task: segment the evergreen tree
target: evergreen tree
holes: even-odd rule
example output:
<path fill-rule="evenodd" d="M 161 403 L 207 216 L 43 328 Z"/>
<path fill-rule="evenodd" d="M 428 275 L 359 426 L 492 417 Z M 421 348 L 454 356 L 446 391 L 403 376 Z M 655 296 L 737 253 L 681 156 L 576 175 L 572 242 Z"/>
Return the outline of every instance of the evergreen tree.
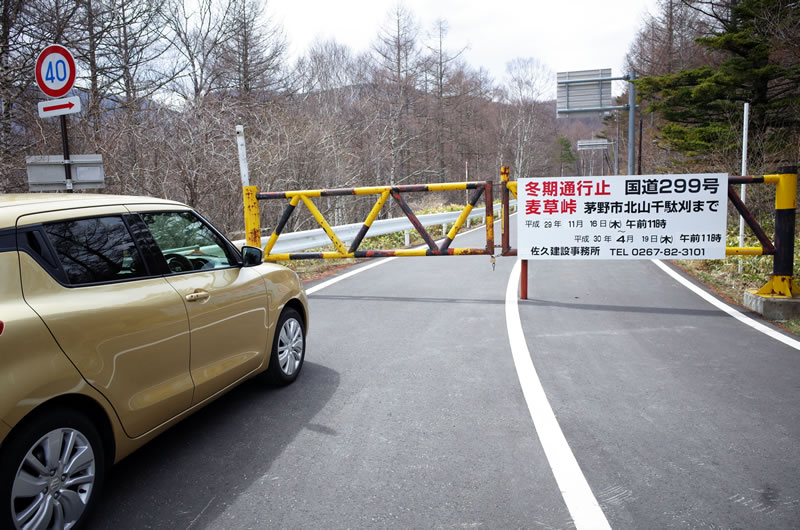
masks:
<path fill-rule="evenodd" d="M 782 0 L 682 0 L 685 4 L 701 13 L 708 22 L 711 33 L 696 40 L 707 49 L 713 65 L 683 70 L 676 73 L 640 79 L 637 83 L 641 98 L 649 103 L 647 111 L 660 113 L 667 122 L 661 129 L 661 137 L 668 147 L 688 155 L 704 155 L 726 153 L 733 155 L 739 151 L 743 102 L 751 103 L 750 131 L 755 141 L 751 143 L 750 157 L 755 167 L 771 166 L 783 161 L 796 162 L 798 154 L 796 149 L 800 119 L 800 55 L 791 52 L 791 43 L 786 41 L 800 21 L 800 3 Z"/>
<path fill-rule="evenodd" d="M 560 163 L 560 172 L 562 177 L 564 174 L 564 165 L 571 167 L 578 159 L 572 151 L 572 145 L 570 139 L 564 136 L 560 136 L 557 138 L 558 150 L 559 150 L 558 159 Z"/>

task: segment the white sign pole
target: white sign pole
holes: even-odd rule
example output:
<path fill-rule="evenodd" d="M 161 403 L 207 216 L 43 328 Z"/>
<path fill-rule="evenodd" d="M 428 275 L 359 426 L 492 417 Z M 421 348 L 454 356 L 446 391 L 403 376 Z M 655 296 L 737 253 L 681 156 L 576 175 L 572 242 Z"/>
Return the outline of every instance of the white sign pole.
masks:
<path fill-rule="evenodd" d="M 236 133 L 238 149 L 240 171 L 242 184 L 243 187 L 250 186 L 249 181 L 249 174 L 246 151 L 244 134 L 242 125 L 236 125 Z"/>
<path fill-rule="evenodd" d="M 745 102 L 744 105 L 743 130 L 742 158 L 741 165 L 741 175 L 746 177 L 747 173 L 748 149 L 749 109 L 749 103 Z M 739 247 L 744 247 L 744 219 L 740 214 L 739 225 Z M 741 193 L 740 193 L 742 202 L 745 203 L 746 197 L 746 184 L 741 184 Z M 738 272 L 741 276 L 743 272 L 743 263 L 742 258 L 740 255 L 738 266 Z"/>

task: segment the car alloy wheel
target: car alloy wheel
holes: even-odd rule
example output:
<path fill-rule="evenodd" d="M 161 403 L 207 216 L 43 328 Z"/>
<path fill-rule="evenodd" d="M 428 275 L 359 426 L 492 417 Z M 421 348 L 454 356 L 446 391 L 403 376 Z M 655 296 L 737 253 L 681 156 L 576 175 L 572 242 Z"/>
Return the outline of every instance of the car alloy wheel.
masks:
<path fill-rule="evenodd" d="M 280 331 L 278 342 L 278 360 L 281 371 L 288 377 L 292 377 L 298 369 L 302 361 L 304 350 L 304 343 L 303 328 L 299 321 L 292 315 L 284 321 Z"/>
<path fill-rule="evenodd" d="M 19 466 L 11 488 L 11 513 L 13 522 L 17 528 L 72 528 L 81 518 L 91 497 L 96 477 L 96 456 L 86 436 L 75 428 L 58 428 L 42 436 L 27 452 Z"/>

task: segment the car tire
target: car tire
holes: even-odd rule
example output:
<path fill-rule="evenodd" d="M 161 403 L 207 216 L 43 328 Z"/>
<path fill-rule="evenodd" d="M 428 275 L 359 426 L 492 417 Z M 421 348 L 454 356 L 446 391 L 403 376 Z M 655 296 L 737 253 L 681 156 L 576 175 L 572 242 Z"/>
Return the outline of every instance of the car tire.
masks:
<path fill-rule="evenodd" d="M 4 441 L 0 458 L 0 525 L 4 528 L 21 528 L 25 525 L 35 528 L 81 528 L 90 513 L 92 507 L 102 488 L 105 471 L 105 454 L 102 440 L 96 428 L 87 417 L 71 409 L 59 408 L 49 410 L 23 423 Z"/>
<path fill-rule="evenodd" d="M 282 312 L 277 324 L 267 372 L 267 380 L 272 384 L 278 386 L 284 386 L 293 382 L 298 376 L 303 365 L 305 354 L 305 325 L 302 317 L 295 309 L 287 308 Z"/>

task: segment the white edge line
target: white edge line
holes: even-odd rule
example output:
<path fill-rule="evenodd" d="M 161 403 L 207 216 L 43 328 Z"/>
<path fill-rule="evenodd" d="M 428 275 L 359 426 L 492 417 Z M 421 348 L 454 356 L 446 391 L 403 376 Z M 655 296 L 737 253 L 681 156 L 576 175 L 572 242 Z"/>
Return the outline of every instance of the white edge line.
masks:
<path fill-rule="evenodd" d="M 674 279 L 703 299 L 734 318 L 758 331 L 767 335 L 795 349 L 800 350 L 800 342 L 764 325 L 745 315 L 698 287 L 663 263 L 659 260 L 650 260 L 657 266 Z"/>
<path fill-rule="evenodd" d="M 338 282 L 375 267 L 398 258 L 395 257 L 388 257 L 390 258 L 381 259 L 335 277 L 331 279 L 306 289 L 306 294 L 311 295 Z"/>
<path fill-rule="evenodd" d="M 559 425 L 536 372 L 526 341 L 521 324 L 517 299 L 517 287 L 519 282 L 521 265 L 518 259 L 512 270 L 507 287 L 505 299 L 506 319 L 509 339 L 515 365 L 524 396 L 539 439 L 564 501 L 577 529 L 610 529 L 610 525 L 592 492 Z"/>
<path fill-rule="evenodd" d="M 566 505 L 575 525 L 578 530 L 599 529 L 611 529 L 609 524 L 590 488 L 558 424 L 532 362 L 521 325 L 517 303 L 517 289 L 520 273 L 520 263 L 518 259 L 511 271 L 505 299 L 507 328 L 515 365 L 526 402 L 539 438 Z M 399 258 L 391 256 L 346 273 L 314 286 L 306 290 L 308 296 L 349 277 Z M 463 234 L 483 228 L 478 227 Z"/>

